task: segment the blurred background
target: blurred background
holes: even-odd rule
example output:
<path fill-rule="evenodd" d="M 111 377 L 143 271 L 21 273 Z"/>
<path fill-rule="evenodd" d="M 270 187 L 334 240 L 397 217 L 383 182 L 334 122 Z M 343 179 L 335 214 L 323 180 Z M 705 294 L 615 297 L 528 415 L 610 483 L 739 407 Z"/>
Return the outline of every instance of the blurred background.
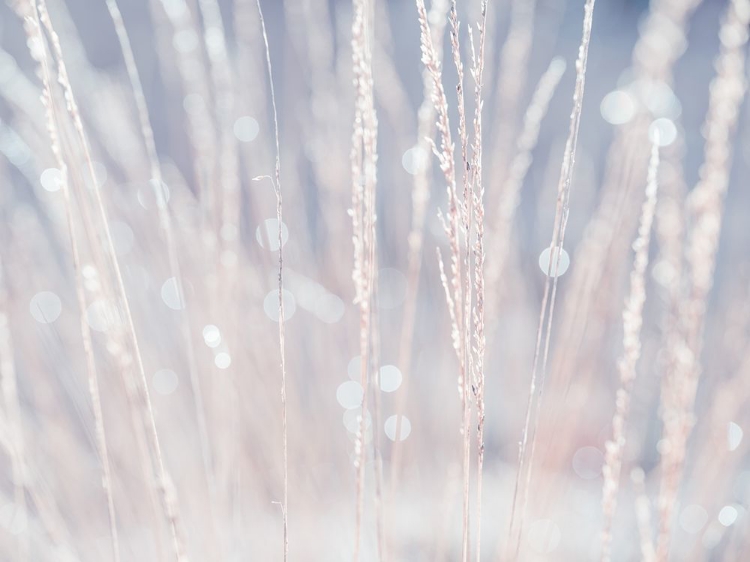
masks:
<path fill-rule="evenodd" d="M 105 0 L 47 0 L 93 158 L 91 174 L 56 79 L 52 94 L 70 185 L 66 189 L 49 138 L 36 55 L 43 49 L 19 16 L 33 4 L 8 0 L 0 5 L 0 373 L 2 380 L 0 490 L 0 560 L 111 560 L 111 535 L 89 376 L 98 376 L 121 561 L 174 560 L 164 497 L 179 513 L 184 554 L 192 561 L 277 560 L 283 557 L 283 476 L 281 378 L 278 330 L 278 228 L 274 186 L 274 125 L 265 50 L 256 0 L 119 0 L 143 91 L 164 183 L 155 182 L 119 40 Z M 623 344 L 622 320 L 651 144 L 659 135 L 661 193 L 647 273 L 641 356 L 632 395 L 612 552 L 613 561 L 644 560 L 636 513 L 638 494 L 651 508 L 651 538 L 657 537 L 665 402 L 669 324 L 681 278 L 669 246 L 672 212 L 685 219 L 684 200 L 699 180 L 710 91 L 727 2 L 718 0 L 599 1 L 596 6 L 549 360 L 540 397 L 533 470 L 517 560 L 600 560 L 602 527 L 602 464 L 612 425 Z M 351 153 L 355 92 L 352 82 L 352 3 L 341 0 L 262 0 L 278 111 L 288 416 L 289 552 L 290 560 L 351 560 L 357 525 L 357 434 L 362 411 L 359 305 L 354 304 Z M 437 214 L 447 209 L 446 182 L 424 142 L 425 84 L 415 1 L 374 1 L 372 64 L 377 130 L 377 297 L 373 314 L 372 407 L 364 412 L 366 460 L 360 560 L 424 561 L 461 559 L 462 445 L 458 368 L 435 248 L 448 255 L 448 241 Z M 536 342 L 561 164 L 569 125 L 583 14 L 583 0 L 489 0 L 483 98 L 487 273 L 484 468 L 481 560 L 504 560 Z M 736 118 L 727 196 L 712 290 L 708 299 L 693 428 L 672 515 L 670 560 L 744 560 L 750 546 L 747 510 L 750 476 L 744 428 L 749 424 L 750 344 L 748 117 L 744 104 Z M 528 154 L 532 159 L 513 196 L 507 186 L 539 79 L 561 71 Z M 443 80 L 457 144 L 457 76 L 440 1 L 429 16 L 443 59 Z M 468 28 L 481 20 L 479 0 L 457 2 L 469 128 L 475 111 Z M 149 392 L 165 470 L 160 472 L 145 409 L 138 356 Z M 427 183 L 423 225 L 415 212 L 414 191 L 421 178 Z M 630 482 L 631 469 L 643 468 L 643 493 Z M 417 254 L 410 253 L 412 232 L 424 232 Z"/>

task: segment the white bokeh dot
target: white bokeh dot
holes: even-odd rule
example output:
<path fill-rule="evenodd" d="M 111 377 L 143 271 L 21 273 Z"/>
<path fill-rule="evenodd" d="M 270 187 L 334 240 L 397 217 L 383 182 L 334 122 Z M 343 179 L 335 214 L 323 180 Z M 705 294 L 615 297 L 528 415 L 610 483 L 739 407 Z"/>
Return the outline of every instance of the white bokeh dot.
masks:
<path fill-rule="evenodd" d="M 58 168 L 47 168 L 41 173 L 40 182 L 44 189 L 49 192 L 56 192 L 61 188 L 63 176 L 61 172 Z"/>
<path fill-rule="evenodd" d="M 253 141 L 257 136 L 259 132 L 259 124 L 253 117 L 247 116 L 242 116 L 236 120 L 233 126 L 233 131 L 235 136 L 239 141 L 247 143 Z"/>
<path fill-rule="evenodd" d="M 187 11 L 187 6 L 185 0 L 162 0 L 162 4 L 165 11 L 170 17 L 177 18 L 184 15 Z"/>
<path fill-rule="evenodd" d="M 174 277 L 170 277 L 162 284 L 161 291 L 161 297 L 166 306 L 173 310 L 180 310 L 185 308 L 184 300 L 181 294 L 179 285 Z"/>
<path fill-rule="evenodd" d="M 671 145 L 675 140 L 677 136 L 677 129 L 673 121 L 667 118 L 659 118 L 652 122 L 649 128 L 649 139 L 660 147 L 665 147 Z"/>
<path fill-rule="evenodd" d="M 164 182 L 158 183 L 154 179 L 140 186 L 137 190 L 136 197 L 140 205 L 147 210 L 156 209 L 164 206 L 169 202 L 171 194 L 168 186 Z"/>
<path fill-rule="evenodd" d="M 62 311 L 62 304 L 60 298 L 54 293 L 50 291 L 43 291 L 34 295 L 30 301 L 29 309 L 32 316 L 38 323 L 48 324 L 54 322 L 60 315 Z"/>
<path fill-rule="evenodd" d="M 729 451 L 733 451 L 738 448 L 743 438 L 743 430 L 737 423 L 733 422 L 729 422 L 727 429 L 727 443 Z"/>
<path fill-rule="evenodd" d="M 655 118 L 666 117 L 671 119 L 675 119 L 679 117 L 682 111 L 681 104 L 668 84 L 662 81 L 657 81 L 646 79 L 642 79 L 631 84 L 630 89 L 643 105 L 645 105 Z"/>
<path fill-rule="evenodd" d="M 738 517 L 738 511 L 735 506 L 731 505 L 725 505 L 719 512 L 718 519 L 722 526 L 728 527 L 735 523 Z"/>
<path fill-rule="evenodd" d="M 219 329 L 217 326 L 209 324 L 203 327 L 202 334 L 203 338 L 206 345 L 211 348 L 214 348 L 219 346 L 221 342 L 221 334 Z"/>
<path fill-rule="evenodd" d="M 166 396 L 172 394 L 177 389 L 179 382 L 177 374 L 170 369 L 160 369 L 154 373 L 152 383 L 154 390 L 159 394 Z"/>
<path fill-rule="evenodd" d="M 263 221 L 256 229 L 256 240 L 260 246 L 274 252 L 279 250 L 278 221 L 275 217 Z M 281 226 L 281 243 L 283 247 L 288 240 L 289 235 L 287 226 L 282 221 Z"/>
<path fill-rule="evenodd" d="M 392 441 L 396 441 L 397 419 L 400 416 L 393 415 L 386 419 L 384 426 L 384 430 L 387 437 Z M 411 434 L 411 421 L 405 416 L 401 415 L 399 441 L 403 441 Z"/>
<path fill-rule="evenodd" d="M 383 392 L 394 392 L 399 388 L 402 382 L 402 372 L 394 365 L 384 365 L 379 369 L 380 387 Z"/>
<path fill-rule="evenodd" d="M 225 352 L 220 352 L 215 355 L 214 362 L 215 366 L 220 369 L 227 369 L 231 364 L 231 357 L 229 353 Z"/>
<path fill-rule="evenodd" d="M 87 307 L 86 314 L 86 322 L 92 330 L 99 332 L 106 332 L 113 328 L 121 326 L 122 322 L 121 316 L 119 315 L 117 307 L 108 300 L 104 299 L 98 299 L 93 302 Z"/>
<path fill-rule="evenodd" d="M 574 454 L 572 460 L 573 469 L 578 476 L 585 480 L 592 480 L 598 478 L 601 474 L 604 457 L 602 452 L 597 447 L 587 446 L 578 449 Z"/>
<path fill-rule="evenodd" d="M 339 385 L 336 391 L 336 397 L 339 404 L 346 409 L 352 409 L 360 407 L 362 403 L 364 394 L 361 384 L 355 381 L 344 381 Z"/>
<path fill-rule="evenodd" d="M 204 33 L 204 41 L 208 52 L 212 59 L 225 51 L 223 31 L 215 26 L 206 26 Z"/>
<path fill-rule="evenodd" d="M 347 372 L 350 379 L 356 381 L 361 381 L 361 356 L 357 355 L 350 360 L 347 366 Z"/>
<path fill-rule="evenodd" d="M 429 154 L 421 146 L 415 146 L 405 151 L 402 157 L 402 165 L 407 172 L 412 175 L 416 175 L 421 170 L 425 168 Z"/>
<path fill-rule="evenodd" d="M 682 509 L 679 516 L 679 521 L 680 525 L 685 532 L 691 534 L 697 534 L 702 530 L 708 520 L 708 513 L 702 506 L 695 504 L 689 505 Z"/>
<path fill-rule="evenodd" d="M 627 123 L 632 120 L 636 113 L 637 109 L 636 101 L 629 92 L 621 90 L 616 90 L 607 94 L 603 99 L 600 105 L 601 116 L 609 123 L 615 125 L 619 125 Z"/>
<path fill-rule="evenodd" d="M 570 259 L 566 250 L 562 249 L 559 259 L 559 265 L 557 262 L 557 252 L 555 252 L 550 266 L 550 250 L 548 246 L 541 253 L 538 260 L 539 266 L 543 273 L 544 273 L 551 277 L 556 270 L 558 276 L 562 276 L 567 270 L 570 264 Z"/>
<path fill-rule="evenodd" d="M 263 305 L 266 315 L 275 322 L 279 322 L 280 315 L 279 308 L 278 290 L 273 290 L 266 295 Z M 292 317 L 296 311 L 296 302 L 292 293 L 284 288 L 283 292 L 284 318 L 285 322 Z"/>
<path fill-rule="evenodd" d="M 11 139 L 11 142 L 5 144 L 3 149 L 4 155 L 10 163 L 17 167 L 20 167 L 27 163 L 31 157 L 31 152 L 28 146 L 23 141 L 15 139 Z"/>
<path fill-rule="evenodd" d="M 315 307 L 315 315 L 323 322 L 329 324 L 333 324 L 337 322 L 343 317 L 345 310 L 345 304 L 343 300 L 337 296 L 331 293 L 327 293 L 322 295 L 317 299 Z"/>

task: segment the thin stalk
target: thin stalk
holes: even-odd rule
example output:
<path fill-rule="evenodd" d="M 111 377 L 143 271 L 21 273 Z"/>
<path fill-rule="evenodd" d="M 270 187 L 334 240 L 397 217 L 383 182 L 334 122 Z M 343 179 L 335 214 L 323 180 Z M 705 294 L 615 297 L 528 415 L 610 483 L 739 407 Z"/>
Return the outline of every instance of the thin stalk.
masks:
<path fill-rule="evenodd" d="M 278 269 L 278 287 L 279 327 L 278 332 L 280 355 L 282 419 L 282 437 L 283 459 L 284 482 L 282 511 L 283 523 L 283 560 L 286 562 L 288 558 L 289 543 L 288 536 L 288 438 L 287 415 L 287 390 L 286 373 L 284 299 L 283 288 L 283 207 L 280 173 L 280 149 L 278 116 L 268 38 L 260 0 L 256 0 L 262 30 L 273 112 L 275 148 L 275 172 L 273 184 L 277 202 L 276 209 L 278 230 L 276 235 L 279 248 Z"/>
<path fill-rule="evenodd" d="M 547 269 L 548 275 L 546 279 L 539 320 L 528 401 L 521 443 L 520 460 L 513 496 L 508 545 L 513 549 L 513 560 L 519 557 L 522 533 L 527 506 L 536 440 L 536 431 L 545 379 L 552 324 L 557 288 L 558 274 L 569 210 L 569 203 L 585 85 L 585 77 L 592 26 L 595 0 L 587 0 L 584 9 L 582 37 L 576 64 L 576 80 L 573 98 L 573 108 L 570 119 L 570 127 L 565 149 L 558 188 L 558 197 L 552 239 L 550 245 L 550 257 Z M 521 505 L 518 520 L 518 529 L 514 539 L 513 534 L 516 517 L 516 506 L 518 493 L 521 488 Z M 543 332 L 544 334 L 544 349 L 542 357 Z M 538 391 L 538 401 L 533 401 Z M 553 270 L 552 263 L 554 258 L 555 264 Z M 532 426 L 532 412 L 534 421 Z"/>
<path fill-rule="evenodd" d="M 90 149 L 73 91 L 69 81 L 59 40 L 50 20 L 46 5 L 46 0 L 36 0 L 35 5 L 39 19 L 50 34 L 53 54 L 58 66 L 58 81 L 64 89 L 69 113 L 84 154 L 88 170 L 94 186 L 93 191 L 97 210 L 101 220 L 105 237 L 105 248 L 110 257 L 117 288 L 124 312 L 127 328 L 131 341 L 140 379 L 145 419 L 155 458 L 160 490 L 173 541 L 175 558 L 179 562 L 183 562 L 185 554 L 181 534 L 181 517 L 175 502 L 168 489 L 172 481 L 165 467 L 145 372 L 143 361 L 123 280 L 111 235 L 106 211 L 97 185 Z"/>

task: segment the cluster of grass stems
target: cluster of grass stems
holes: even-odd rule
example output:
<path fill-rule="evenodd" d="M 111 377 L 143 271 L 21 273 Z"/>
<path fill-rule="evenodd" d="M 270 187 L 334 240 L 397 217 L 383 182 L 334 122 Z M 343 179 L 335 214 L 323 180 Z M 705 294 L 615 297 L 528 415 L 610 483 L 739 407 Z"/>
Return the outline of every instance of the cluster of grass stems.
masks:
<path fill-rule="evenodd" d="M 749 295 L 733 293 L 721 346 L 735 350 L 723 368 L 737 373 L 705 386 L 716 400 L 698 402 L 713 303 L 720 237 L 745 90 L 750 0 L 725 1 L 703 132 L 702 166 L 691 189 L 684 170 L 685 136 L 663 144 L 646 97 L 613 133 L 592 213 L 577 217 L 579 135 L 587 104 L 588 59 L 597 24 L 595 0 L 583 1 L 582 31 L 575 62 L 567 135 L 557 167 L 554 211 L 540 231 L 551 234 L 544 274 L 525 274 L 517 224 L 547 115 L 567 66 L 554 57 L 540 74 L 530 71 L 539 6 L 532 0 L 418 0 L 407 11 L 421 51 L 418 106 L 412 108 L 399 74 L 387 4 L 369 0 L 331 5 L 325 0 L 281 3 L 235 0 L 228 16 L 217 0 L 148 0 L 157 65 L 165 71 L 166 94 L 182 101 L 176 147 L 169 150 L 143 75 L 147 67 L 121 0 L 104 1 L 125 73 L 116 81 L 90 65 L 63 1 L 8 0 L 26 37 L 25 71 L 4 59 L 0 132 L 3 228 L 0 256 L 0 441 L 3 465 L 2 560 L 459 560 L 740 560 L 750 546 L 748 523 L 710 524 L 690 548 L 676 545 L 681 504 L 688 497 L 712 518 L 738 494 L 726 483 L 692 484 L 702 478 L 733 479 L 742 472 L 742 445 L 724 446 L 726 424 L 739 428 L 747 412 Z M 628 76 L 632 82 L 670 89 L 699 0 L 652 0 L 640 26 Z M 582 441 L 602 449 L 601 476 L 586 487 L 584 536 L 556 536 L 576 485 L 566 469 Z M 341 429 L 333 397 L 351 358 L 363 393 L 354 431 Z M 62 296 L 62 317 L 35 327 L 27 302 L 44 288 Z M 393 308 L 378 275 L 392 264 L 403 269 L 403 301 Z M 153 372 L 167 364 L 180 374 L 177 392 L 154 397 Z M 403 382 L 393 397 L 381 392 L 381 369 L 388 356 L 402 370 Z M 232 128 L 240 115 L 255 115 L 261 133 L 253 144 L 239 142 Z M 273 67 L 281 41 L 298 66 L 299 77 Z M 329 323 L 318 308 L 339 295 L 348 306 Z M 649 412 L 660 434 L 657 446 L 644 423 L 633 424 L 633 411 Z M 38 176 L 47 168 L 57 169 L 55 194 L 40 189 Z M 382 159 L 411 153 L 411 178 Z M 285 35 L 265 22 L 263 8 L 284 13 Z M 158 286 L 171 281 L 176 306 L 163 307 Z M 220 346 L 201 339 L 207 325 L 220 327 Z M 390 412 L 396 427 L 386 441 L 382 427 Z M 92 320 L 91 309 L 104 306 L 104 327 Z M 122 224 L 136 242 L 121 250 Z M 571 271 L 565 278 L 564 249 L 572 248 Z M 643 375 L 659 382 L 639 387 Z M 18 146 L 34 156 L 19 160 Z M 578 231 L 566 238 L 570 218 Z"/>

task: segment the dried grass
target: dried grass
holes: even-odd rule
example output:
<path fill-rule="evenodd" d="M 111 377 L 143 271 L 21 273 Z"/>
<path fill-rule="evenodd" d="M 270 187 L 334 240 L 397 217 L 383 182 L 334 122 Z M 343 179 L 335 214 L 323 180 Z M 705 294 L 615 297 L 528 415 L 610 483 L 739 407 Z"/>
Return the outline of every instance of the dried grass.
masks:
<path fill-rule="evenodd" d="M 598 543 L 601 560 L 738 560 L 746 548 L 746 498 L 734 483 L 747 468 L 747 379 L 750 333 L 742 189 L 735 189 L 747 163 L 734 156 L 747 134 L 742 114 L 750 1 L 730 0 L 719 29 L 699 0 L 653 0 L 648 8 L 597 7 L 597 29 L 618 25 L 618 36 L 592 34 L 594 0 L 585 2 L 580 44 L 572 45 L 573 6 L 481 0 L 401 3 L 238 0 L 230 6 L 211 0 L 128 3 L 111 0 L 83 16 L 68 0 L 10 0 L 15 13 L 0 41 L 0 446 L 0 559 L 13 561 L 262 560 L 582 560 Z M 555 95 L 566 69 L 561 54 L 578 47 L 572 103 Z M 706 89 L 701 54 L 719 36 L 714 82 Z M 704 120 L 703 166 L 694 174 L 696 117 Z M 536 263 L 547 238 L 550 259 Z M 708 93 L 708 114 L 696 114 Z"/>

